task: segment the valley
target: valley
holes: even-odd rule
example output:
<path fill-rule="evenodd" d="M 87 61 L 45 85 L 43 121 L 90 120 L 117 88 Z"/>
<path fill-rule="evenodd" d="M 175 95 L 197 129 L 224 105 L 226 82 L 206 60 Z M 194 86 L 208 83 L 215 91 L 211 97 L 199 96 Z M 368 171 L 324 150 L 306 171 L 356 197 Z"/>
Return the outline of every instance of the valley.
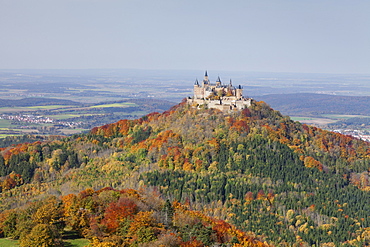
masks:
<path fill-rule="evenodd" d="M 41 87 L 42 98 L 22 98 L 31 95 L 33 88 L 22 85 L 22 92 L 4 88 L 4 96 L 16 93 L 20 97 L 3 101 L 1 129 L 6 137 L 0 140 L 0 237 L 0 244 L 27 247 L 43 243 L 47 246 L 122 246 L 272 246 L 370 246 L 370 173 L 370 143 L 350 136 L 300 123 L 306 121 L 326 121 L 326 126 L 333 124 L 340 126 L 350 121 L 366 130 L 367 108 L 360 109 L 367 103 L 367 97 L 343 96 L 333 97 L 320 107 L 321 101 L 330 97 L 316 94 L 294 94 L 279 101 L 261 99 L 270 95 L 256 95 L 247 109 L 233 111 L 225 111 L 189 104 L 184 101 L 178 104 L 171 102 L 187 92 L 174 84 L 153 82 L 140 90 L 151 97 L 130 93 L 122 86 L 121 93 L 109 88 L 117 83 L 83 85 L 81 77 L 80 84 L 68 87 L 67 91 L 49 86 Z M 350 108 L 340 108 L 342 99 L 346 102 L 353 101 Z M 289 110 L 298 112 L 293 120 L 286 114 Z M 6 131 L 19 131 L 17 137 Z M 169 88 L 179 95 L 172 96 Z M 135 90 L 139 86 L 130 84 Z M 58 80 L 53 77 L 47 80 Z"/>
<path fill-rule="evenodd" d="M 192 85 L 195 75 L 203 75 L 198 71 L 164 71 L 134 70 L 0 70 L 0 137 L 29 134 L 44 135 L 70 135 L 85 132 L 94 127 L 117 121 L 121 119 L 134 119 L 154 111 L 162 112 L 169 109 L 173 105 L 192 94 Z M 223 71 L 224 78 L 231 78 L 237 83 L 243 85 L 245 95 L 266 102 L 276 109 L 302 123 L 313 124 L 319 127 L 333 130 L 358 131 L 366 135 L 370 128 L 369 118 L 370 114 L 368 110 L 370 90 L 368 82 L 370 77 L 365 75 L 296 74 L 283 73 L 231 72 Z"/>

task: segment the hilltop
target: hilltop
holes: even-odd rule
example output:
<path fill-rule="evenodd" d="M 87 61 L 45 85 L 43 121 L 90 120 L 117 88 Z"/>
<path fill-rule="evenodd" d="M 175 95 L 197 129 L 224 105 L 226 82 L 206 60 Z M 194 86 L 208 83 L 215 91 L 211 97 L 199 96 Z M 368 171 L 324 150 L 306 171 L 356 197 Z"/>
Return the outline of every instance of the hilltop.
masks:
<path fill-rule="evenodd" d="M 156 212 L 182 205 L 198 216 L 183 226 L 193 233 L 194 238 L 188 239 L 176 223 L 158 219 L 151 226 L 152 231 L 139 237 L 140 242 L 154 242 L 162 239 L 162 226 L 181 240 L 177 245 L 188 246 L 185 241 L 192 241 L 193 246 L 200 246 L 227 243 L 241 246 L 243 239 L 238 235 L 220 235 L 213 221 L 222 220 L 240 229 L 256 245 L 291 246 L 297 244 L 308 246 L 316 245 L 327 246 L 357 246 L 370 244 L 370 200 L 369 193 L 370 143 L 296 122 L 269 107 L 265 102 L 253 102 L 244 110 L 223 112 L 216 109 L 196 109 L 183 102 L 162 113 L 152 113 L 135 120 L 124 120 L 94 128 L 87 134 L 76 135 L 59 140 L 51 140 L 19 145 L 2 149 L 0 159 L 1 189 L 1 209 L 25 208 L 28 201 L 40 200 L 50 195 L 66 198 L 70 193 L 70 198 L 87 198 L 86 204 L 78 205 L 76 199 L 67 206 L 73 205 L 75 220 L 83 215 L 83 225 L 76 224 L 74 220 L 62 222 L 83 237 L 90 238 L 97 247 L 99 242 L 127 241 L 133 245 L 135 237 L 127 232 L 137 221 L 129 215 L 144 214 L 151 219 Z M 109 195 L 110 207 L 127 208 L 130 200 L 139 206 L 135 213 L 109 215 L 108 205 L 102 206 L 98 199 L 103 187 L 113 187 L 116 194 Z M 126 195 L 127 188 L 146 194 L 159 193 L 160 203 L 158 208 L 147 206 L 148 197 L 140 206 L 138 200 Z M 8 210 L 0 216 L 0 227 L 4 230 L 4 223 L 10 220 Z M 119 227 L 109 228 L 108 217 L 113 218 Z M 29 232 L 36 227 L 30 223 L 27 228 Z M 97 218 L 97 209 L 102 216 Z"/>

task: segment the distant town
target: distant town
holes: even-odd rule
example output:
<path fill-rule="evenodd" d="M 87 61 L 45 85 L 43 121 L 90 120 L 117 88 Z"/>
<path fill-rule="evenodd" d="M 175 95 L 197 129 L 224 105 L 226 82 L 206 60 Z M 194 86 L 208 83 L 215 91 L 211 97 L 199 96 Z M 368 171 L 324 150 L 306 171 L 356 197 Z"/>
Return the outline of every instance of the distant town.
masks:
<path fill-rule="evenodd" d="M 366 130 L 361 130 L 343 129 L 334 129 L 336 130 L 331 130 L 331 131 L 346 135 L 349 135 L 362 140 L 370 142 L 370 131 Z"/>
<path fill-rule="evenodd" d="M 46 124 L 50 123 L 51 124 L 64 126 L 72 128 L 77 127 L 83 124 L 83 122 L 74 122 L 60 121 L 52 119 L 48 117 L 31 115 L 20 115 L 22 114 L 16 115 L 10 115 L 3 114 L 1 115 L 0 119 L 4 119 L 21 122 L 36 124 Z"/>

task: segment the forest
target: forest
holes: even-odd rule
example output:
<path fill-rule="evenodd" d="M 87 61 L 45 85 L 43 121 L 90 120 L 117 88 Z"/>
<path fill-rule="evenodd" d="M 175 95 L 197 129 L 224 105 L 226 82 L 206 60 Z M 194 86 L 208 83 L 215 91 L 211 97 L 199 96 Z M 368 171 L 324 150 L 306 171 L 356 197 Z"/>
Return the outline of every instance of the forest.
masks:
<path fill-rule="evenodd" d="M 2 236 L 20 240 L 21 247 L 39 241 L 48 246 L 63 246 L 63 236 L 70 232 L 90 241 L 90 246 L 327 246 L 370 246 L 370 143 L 296 122 L 276 111 L 264 102 L 260 101 L 241 111 L 225 112 L 207 108 L 197 109 L 183 102 L 162 113 L 154 112 L 135 120 L 124 120 L 94 128 L 89 133 L 16 144 L 1 148 L 0 163 L 0 232 Z"/>

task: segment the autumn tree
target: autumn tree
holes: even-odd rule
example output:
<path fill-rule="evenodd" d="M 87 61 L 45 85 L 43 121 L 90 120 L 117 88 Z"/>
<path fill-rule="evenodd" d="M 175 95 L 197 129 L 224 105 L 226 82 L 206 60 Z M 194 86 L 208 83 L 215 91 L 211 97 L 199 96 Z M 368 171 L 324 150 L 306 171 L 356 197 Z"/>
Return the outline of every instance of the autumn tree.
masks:
<path fill-rule="evenodd" d="M 20 242 L 20 246 L 25 247 L 33 246 L 52 247 L 63 246 L 61 242 L 57 237 L 55 234 L 56 230 L 54 226 L 46 224 L 37 224 L 36 226 L 32 228 L 31 232 L 23 237 Z"/>

